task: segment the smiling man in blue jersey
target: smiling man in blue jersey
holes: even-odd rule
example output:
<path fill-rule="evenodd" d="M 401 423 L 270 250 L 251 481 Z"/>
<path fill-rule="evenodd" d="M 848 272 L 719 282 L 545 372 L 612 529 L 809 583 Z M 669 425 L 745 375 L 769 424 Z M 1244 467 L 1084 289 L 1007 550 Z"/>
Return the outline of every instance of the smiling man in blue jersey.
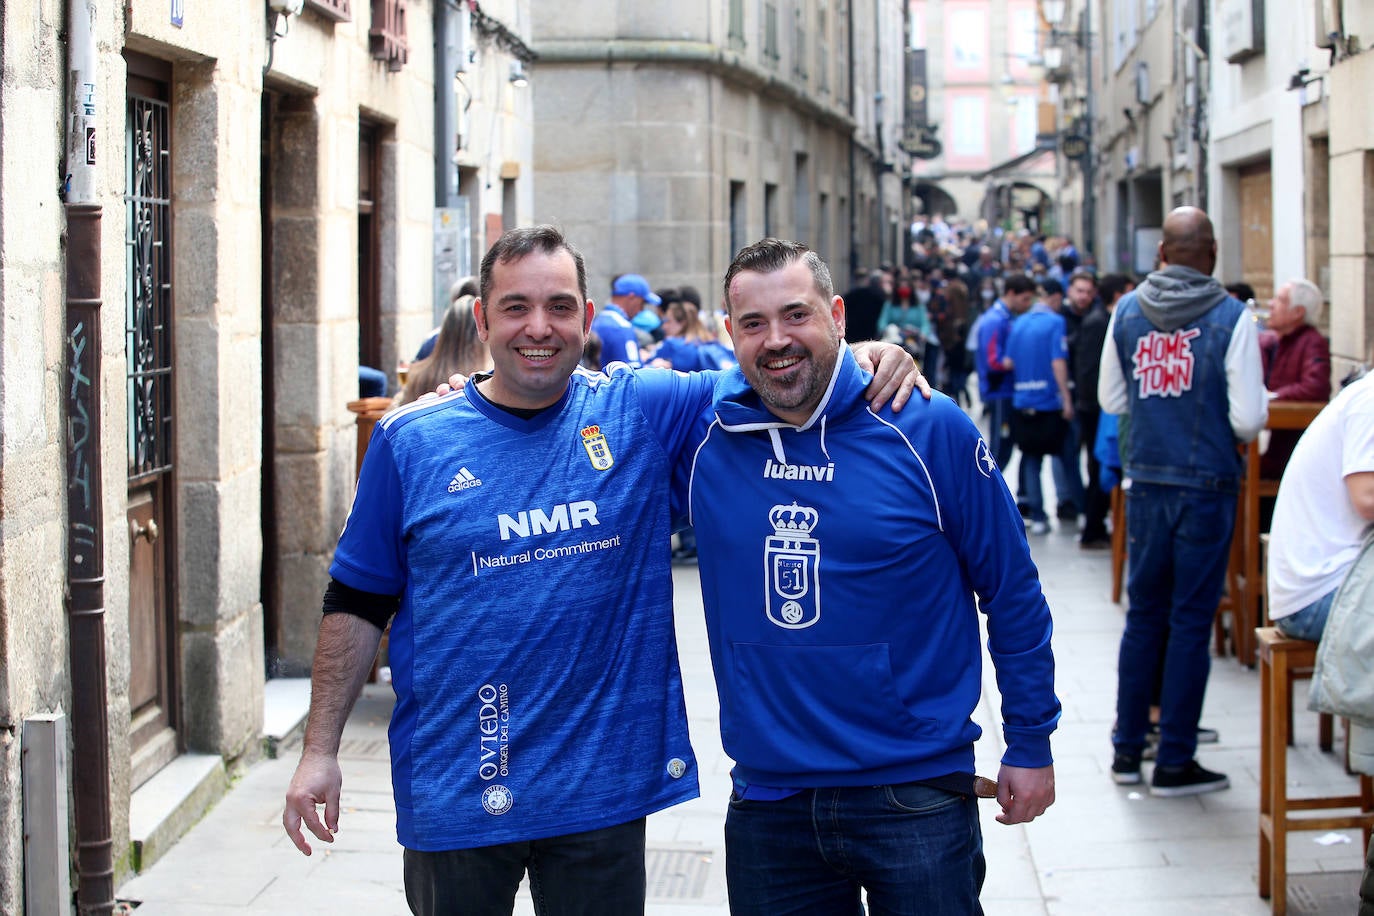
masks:
<path fill-rule="evenodd" d="M 1002 697 L 1005 743 L 997 795 L 1003 824 L 1028 822 L 1055 800 L 1050 740 L 1061 710 L 1054 692 L 1050 617 L 1016 507 L 986 444 L 969 418 L 943 394 L 909 404 L 901 414 L 870 410 L 861 394 L 868 380 L 843 342 L 844 308 L 822 260 L 801 244 L 768 238 L 739 252 L 725 277 L 727 315 L 740 366 L 717 383 L 713 414 L 703 419 L 688 484 L 691 521 L 698 531 L 701 580 L 726 753 L 737 763 L 726 825 L 726 861 L 731 910 L 735 916 L 853 916 L 864 890 L 871 914 L 980 914 L 978 897 L 985 869 L 974 788 L 973 745 L 981 730 L 970 718 L 982 695 L 978 609 L 987 614 L 990 648 Z"/>
<path fill-rule="evenodd" d="M 393 785 L 408 904 L 419 914 L 508 914 L 527 870 L 538 912 L 555 916 L 641 914 L 645 901 L 644 816 L 698 794 L 697 771 L 688 736 L 674 637 L 668 536 L 670 467 L 685 463 L 694 428 L 710 404 L 716 374 L 624 369 L 605 376 L 577 368 L 593 315 L 582 258 L 552 226 L 508 231 L 484 257 L 474 315 L 495 367 L 447 397 L 418 402 L 388 414 L 375 430 L 361 470 L 354 505 L 335 554 L 313 668 L 311 708 L 300 762 L 288 790 L 282 825 L 300 851 L 311 853 L 304 831 L 327 843 L 338 828 L 341 779 L 337 756 L 343 727 L 390 620 L 389 650 L 396 701 L 390 728 Z M 897 347 L 885 347 L 894 383 L 874 385 L 879 397 L 905 399 L 913 364 Z"/>

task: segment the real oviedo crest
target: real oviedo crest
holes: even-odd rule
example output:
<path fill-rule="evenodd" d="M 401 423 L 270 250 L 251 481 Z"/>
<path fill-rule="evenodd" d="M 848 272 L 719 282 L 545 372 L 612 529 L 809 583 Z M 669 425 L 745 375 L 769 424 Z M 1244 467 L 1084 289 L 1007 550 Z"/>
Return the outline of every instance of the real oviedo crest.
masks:
<path fill-rule="evenodd" d="M 609 470 L 615 463 L 606 438 L 602 433 L 599 425 L 592 425 L 581 429 L 581 434 L 584 447 L 594 469 L 601 471 Z"/>
<path fill-rule="evenodd" d="M 768 514 L 775 533 L 766 538 L 764 559 L 765 569 L 765 594 L 768 618 L 775 624 L 786 629 L 801 629 L 816 624 L 820 614 L 819 587 L 819 562 L 820 544 L 811 534 L 818 521 L 818 513 L 814 508 L 801 506 L 794 502 L 789 506 L 774 506 Z"/>

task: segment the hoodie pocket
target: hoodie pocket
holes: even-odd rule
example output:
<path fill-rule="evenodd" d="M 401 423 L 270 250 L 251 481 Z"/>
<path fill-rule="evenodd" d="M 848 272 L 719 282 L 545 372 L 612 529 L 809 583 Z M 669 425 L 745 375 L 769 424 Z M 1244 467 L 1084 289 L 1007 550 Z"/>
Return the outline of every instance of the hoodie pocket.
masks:
<path fill-rule="evenodd" d="M 908 763 L 943 753 L 958 744 L 958 722 L 946 730 L 937 719 L 914 716 L 897 692 L 887 643 L 849 646 L 785 646 L 737 643 L 733 645 L 734 710 L 728 710 L 723 735 L 726 752 L 742 766 L 757 771 L 785 774 L 857 772 Z"/>

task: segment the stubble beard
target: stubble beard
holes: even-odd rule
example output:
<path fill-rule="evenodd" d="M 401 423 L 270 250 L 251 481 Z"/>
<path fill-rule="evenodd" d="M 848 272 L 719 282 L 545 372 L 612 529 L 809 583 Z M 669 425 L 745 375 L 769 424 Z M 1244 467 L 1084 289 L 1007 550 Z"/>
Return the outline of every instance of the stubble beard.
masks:
<path fill-rule="evenodd" d="M 796 411 L 808 405 L 814 406 L 818 403 L 833 372 L 838 352 L 818 355 L 804 348 L 790 348 L 785 351 L 770 353 L 760 357 L 755 365 L 755 378 L 749 379 L 765 406 L 775 410 Z M 804 361 L 792 372 L 780 377 L 767 374 L 761 365 L 771 360 L 794 355 L 803 357 Z"/>

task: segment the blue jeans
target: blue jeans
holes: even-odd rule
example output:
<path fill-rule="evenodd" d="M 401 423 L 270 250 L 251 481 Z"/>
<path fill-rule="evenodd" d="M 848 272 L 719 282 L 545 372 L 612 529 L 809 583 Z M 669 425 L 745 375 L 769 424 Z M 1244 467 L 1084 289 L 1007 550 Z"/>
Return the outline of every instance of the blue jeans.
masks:
<path fill-rule="evenodd" d="M 1183 767 L 1195 757 L 1197 729 L 1210 669 L 1209 639 L 1224 582 L 1236 509 L 1236 495 L 1181 487 L 1134 482 L 1127 492 L 1127 526 L 1130 567 L 1127 585 L 1129 604 L 1118 660 L 1117 725 L 1112 739 L 1117 751 L 1138 755 L 1144 746 L 1150 707 L 1158 682 L 1161 713 L 1158 765 Z"/>
<path fill-rule="evenodd" d="M 976 799 L 917 784 L 898 785 L 808 789 L 778 801 L 750 801 L 731 798 L 725 827 L 727 879 L 731 916 L 858 916 L 863 913 L 860 894 L 866 888 L 870 916 L 982 916 L 978 895 L 986 873 Z"/>
<path fill-rule="evenodd" d="M 1339 587 L 1294 613 L 1274 620 L 1275 627 L 1288 637 L 1316 642 L 1320 641 Z"/>
<path fill-rule="evenodd" d="M 1032 521 L 1047 521 L 1048 517 L 1045 511 L 1041 478 L 1043 465 L 1043 456 L 1037 455 L 1031 456 L 1022 451 L 1020 461 L 1020 471 L 1018 481 L 1018 503 L 1026 506 L 1028 510 L 1028 518 Z"/>
<path fill-rule="evenodd" d="M 1010 414 L 1012 409 L 1012 403 L 1010 397 L 1000 399 L 990 399 L 986 402 L 989 424 L 988 446 L 999 468 L 1005 468 L 1011 458 L 1013 443 L 1009 431 Z"/>
<path fill-rule="evenodd" d="M 535 911 L 540 916 L 643 916 L 646 893 L 645 848 L 645 819 L 641 818 L 615 827 L 531 841 L 438 852 L 404 850 L 404 878 L 407 902 L 416 916 L 511 916 L 515 896 L 527 868 Z"/>

